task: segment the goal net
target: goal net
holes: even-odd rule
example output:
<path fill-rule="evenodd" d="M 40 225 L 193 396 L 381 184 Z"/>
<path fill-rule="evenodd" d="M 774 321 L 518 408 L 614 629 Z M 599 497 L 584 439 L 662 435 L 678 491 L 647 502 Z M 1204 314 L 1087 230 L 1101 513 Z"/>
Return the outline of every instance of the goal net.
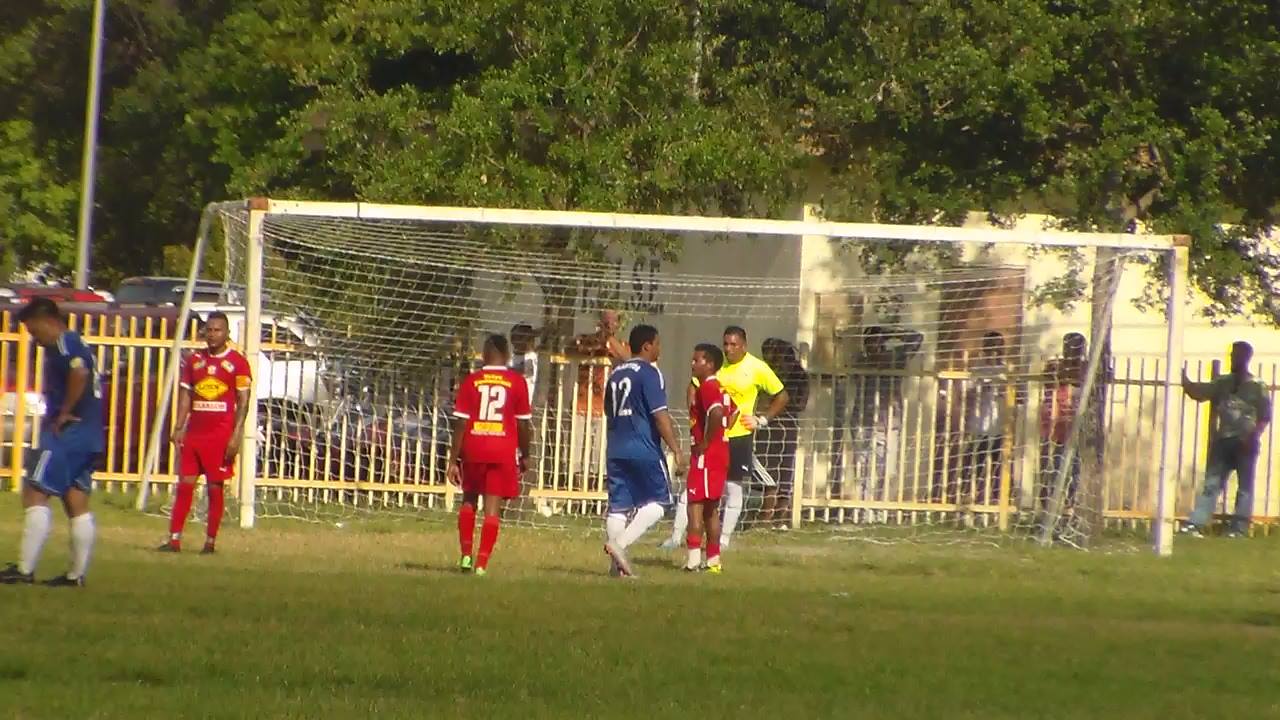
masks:
<path fill-rule="evenodd" d="M 727 325 L 746 329 L 748 350 L 769 364 L 790 398 L 776 418 L 754 435 L 755 470 L 743 486 L 738 532 L 810 528 L 878 541 L 932 537 L 1020 537 L 1087 547 L 1111 526 L 1162 517 L 1161 471 L 1142 486 L 1108 481 L 1125 470 L 1110 443 L 1108 330 L 1116 306 L 1142 299 L 1151 274 L 1178 266 L 1170 238 L 1003 230 L 408 207 L 266 201 L 213 208 L 211 226 L 224 247 L 227 300 L 245 305 L 246 348 L 267 359 L 271 377 L 257 377 L 257 439 L 245 485 L 255 514 L 340 522 L 365 516 L 441 515 L 456 508 L 461 495 L 444 480 L 451 408 L 458 381 L 479 364 L 479 346 L 489 332 L 507 335 L 533 388 L 536 461 L 506 519 L 522 525 L 595 527 L 606 506 L 604 383 L 610 368 L 603 337 L 646 322 L 660 329 L 662 370 L 674 418 L 687 447 L 686 393 L 694 344 L 720 343 Z M 1162 321 L 1149 332 L 1163 352 L 1174 329 Z M 1148 429 L 1148 443 L 1164 443 L 1158 422 Z M 763 392 L 754 412 L 768 411 L 768 392 Z"/>

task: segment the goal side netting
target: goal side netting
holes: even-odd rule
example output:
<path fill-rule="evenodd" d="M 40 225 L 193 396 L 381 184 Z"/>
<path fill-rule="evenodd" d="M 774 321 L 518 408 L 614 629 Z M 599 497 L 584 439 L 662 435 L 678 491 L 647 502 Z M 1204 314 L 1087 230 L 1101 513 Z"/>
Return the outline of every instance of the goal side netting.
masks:
<path fill-rule="evenodd" d="M 228 304 L 261 304 L 244 321 L 260 325 L 253 350 L 260 353 L 251 505 L 254 514 L 339 522 L 366 516 L 444 517 L 461 499 L 444 478 L 452 405 L 459 381 L 479 365 L 480 342 L 496 332 L 515 340 L 515 358 L 533 386 L 536 461 L 506 519 L 527 526 L 594 528 L 606 505 L 604 384 L 612 361 L 602 353 L 602 311 L 621 316 L 620 340 L 637 323 L 654 324 L 662 335 L 662 369 L 674 419 L 687 445 L 690 353 L 697 342 L 720 344 L 727 325 L 746 328 L 748 350 L 770 365 L 790 397 L 782 413 L 754 436 L 755 467 L 742 495 L 741 531 L 785 528 L 828 531 L 880 541 L 929 537 L 1030 538 L 1087 547 L 1111 529 L 1160 517 L 1160 452 L 1151 453 L 1146 483 L 1116 482 L 1108 413 L 1115 361 L 1103 342 L 1118 304 L 1169 263 L 1172 253 L 1158 242 L 1112 236 L 867 226 L 837 236 L 816 231 L 837 225 L 569 214 L 553 222 L 440 213 L 429 218 L 409 207 L 358 213 L 356 206 L 294 203 L 256 212 L 241 204 L 211 210 L 211 234 L 224 260 Z M 765 413 L 769 400 L 763 393 L 754 411 Z M 649 218 L 627 228 L 617 218 Z"/>

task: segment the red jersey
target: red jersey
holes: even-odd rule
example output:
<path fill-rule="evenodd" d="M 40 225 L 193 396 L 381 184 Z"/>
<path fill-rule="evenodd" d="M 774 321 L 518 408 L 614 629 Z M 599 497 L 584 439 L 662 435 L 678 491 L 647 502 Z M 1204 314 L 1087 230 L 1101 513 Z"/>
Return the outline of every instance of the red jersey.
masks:
<path fill-rule="evenodd" d="M 531 419 L 532 415 L 527 382 L 521 373 L 508 368 L 495 366 L 483 368 L 468 375 L 459 387 L 453 415 L 466 421 L 461 449 L 463 463 L 515 463 L 519 447 L 518 422 Z"/>
<path fill-rule="evenodd" d="M 238 392 L 250 388 L 252 377 L 248 362 L 241 353 L 229 348 L 216 356 L 205 349 L 197 350 L 188 356 L 182 366 L 180 384 L 183 389 L 192 394 L 192 404 L 188 427 L 188 435 L 229 435 L 234 431 L 238 397 Z"/>
<path fill-rule="evenodd" d="M 689 411 L 691 436 L 694 448 L 703 441 L 705 433 L 707 445 L 704 455 L 716 468 L 722 464 L 727 467 L 729 456 L 728 443 L 724 432 L 730 427 L 735 411 L 735 407 L 729 395 L 721 386 L 717 378 L 711 376 L 697 385 Z M 721 421 L 714 426 L 709 426 L 708 421 L 712 410 L 717 407 L 724 409 Z"/>

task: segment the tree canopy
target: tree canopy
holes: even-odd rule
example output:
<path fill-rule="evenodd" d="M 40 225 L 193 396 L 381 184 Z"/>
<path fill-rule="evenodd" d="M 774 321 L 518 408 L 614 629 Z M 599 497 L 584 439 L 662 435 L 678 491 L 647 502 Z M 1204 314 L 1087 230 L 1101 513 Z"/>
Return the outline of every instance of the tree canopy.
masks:
<path fill-rule="evenodd" d="M 880 0 L 496 0 L 484 4 L 444 0 L 169 0 L 113 0 L 109 7 L 94 275 L 104 282 L 125 274 L 177 270 L 205 202 L 253 194 L 403 202 L 669 212 L 777 213 L 786 203 L 820 194 L 830 219 L 952 223 L 975 209 L 1003 218 L 1030 211 L 1050 212 L 1071 229 L 1124 230 L 1137 221 L 1153 231 L 1191 233 L 1193 281 L 1209 295 L 1219 316 L 1258 311 L 1280 323 L 1280 256 L 1257 239 L 1272 228 L 1280 198 L 1280 86 L 1270 72 L 1280 61 L 1280 7 L 1263 0 L 1158 0 L 1137 4 L 1098 0 L 927 0 L 905 4 Z M 15 100 L 0 108 L 0 267 L 36 260 L 71 265 L 90 0 L 33 0 L 0 8 L 0 95 Z"/>

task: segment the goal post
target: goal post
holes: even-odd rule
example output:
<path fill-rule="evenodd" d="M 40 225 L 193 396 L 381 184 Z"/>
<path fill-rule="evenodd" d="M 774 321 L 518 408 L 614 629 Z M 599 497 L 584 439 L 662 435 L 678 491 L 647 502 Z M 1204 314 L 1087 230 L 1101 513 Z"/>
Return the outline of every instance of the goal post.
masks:
<path fill-rule="evenodd" d="M 595 310 L 621 308 L 628 324 L 649 321 L 662 331 L 671 405 L 681 407 L 692 341 L 719 341 L 719 327 L 744 325 L 753 354 L 765 339 L 785 344 L 805 375 L 809 408 L 757 441 L 759 487 L 747 491 L 751 520 L 809 526 L 848 523 L 915 528 L 967 523 L 1050 542 L 1074 522 L 1104 523 L 1107 497 L 1081 498 L 1079 473 L 1105 474 L 1106 431 L 1088 420 L 1104 377 L 1101 347 L 1053 365 L 1055 335 L 1074 316 L 1057 306 L 1040 312 L 1038 303 L 1078 303 L 1082 287 L 1028 269 L 1044 253 L 1065 253 L 1064 268 L 1100 248 L 1116 250 L 1105 312 L 1111 314 L 1124 277 L 1162 263 L 1167 290 L 1160 426 L 1150 487 L 1102 490 L 1147 508 L 1155 550 L 1169 554 L 1178 494 L 1181 349 L 1187 266 L 1187 240 L 1179 236 L 1070 232 L 1020 225 L 1011 229 L 847 223 L 824 220 L 811 208 L 798 220 L 297 201 L 257 198 L 208 208 L 226 231 L 227 278 L 245 286 L 243 347 L 253 368 L 271 367 L 271 377 L 258 377 L 240 463 L 240 523 L 275 514 L 319 518 L 362 512 L 426 512 L 453 507 L 455 493 L 442 480 L 441 439 L 447 435 L 451 383 L 471 366 L 483 332 L 507 332 L 517 324 L 541 325 L 537 353 L 539 472 L 512 517 L 534 525 L 573 522 L 603 508 L 603 419 L 595 389 L 608 369 L 574 353 L 575 338 L 591 330 Z M 284 342 L 266 342 L 268 325 L 307 325 L 317 341 L 298 356 Z M 1001 334 L 1004 354 L 980 368 L 984 342 Z M 795 483 L 787 507 L 783 501 L 771 472 Z M 896 259 L 876 266 L 869 250 L 884 250 Z M 1062 297 L 1046 302 L 1039 286 L 1051 284 Z M 201 248 L 212 223 L 201 221 Z M 1055 403 L 1072 415 L 1065 424 Z"/>

